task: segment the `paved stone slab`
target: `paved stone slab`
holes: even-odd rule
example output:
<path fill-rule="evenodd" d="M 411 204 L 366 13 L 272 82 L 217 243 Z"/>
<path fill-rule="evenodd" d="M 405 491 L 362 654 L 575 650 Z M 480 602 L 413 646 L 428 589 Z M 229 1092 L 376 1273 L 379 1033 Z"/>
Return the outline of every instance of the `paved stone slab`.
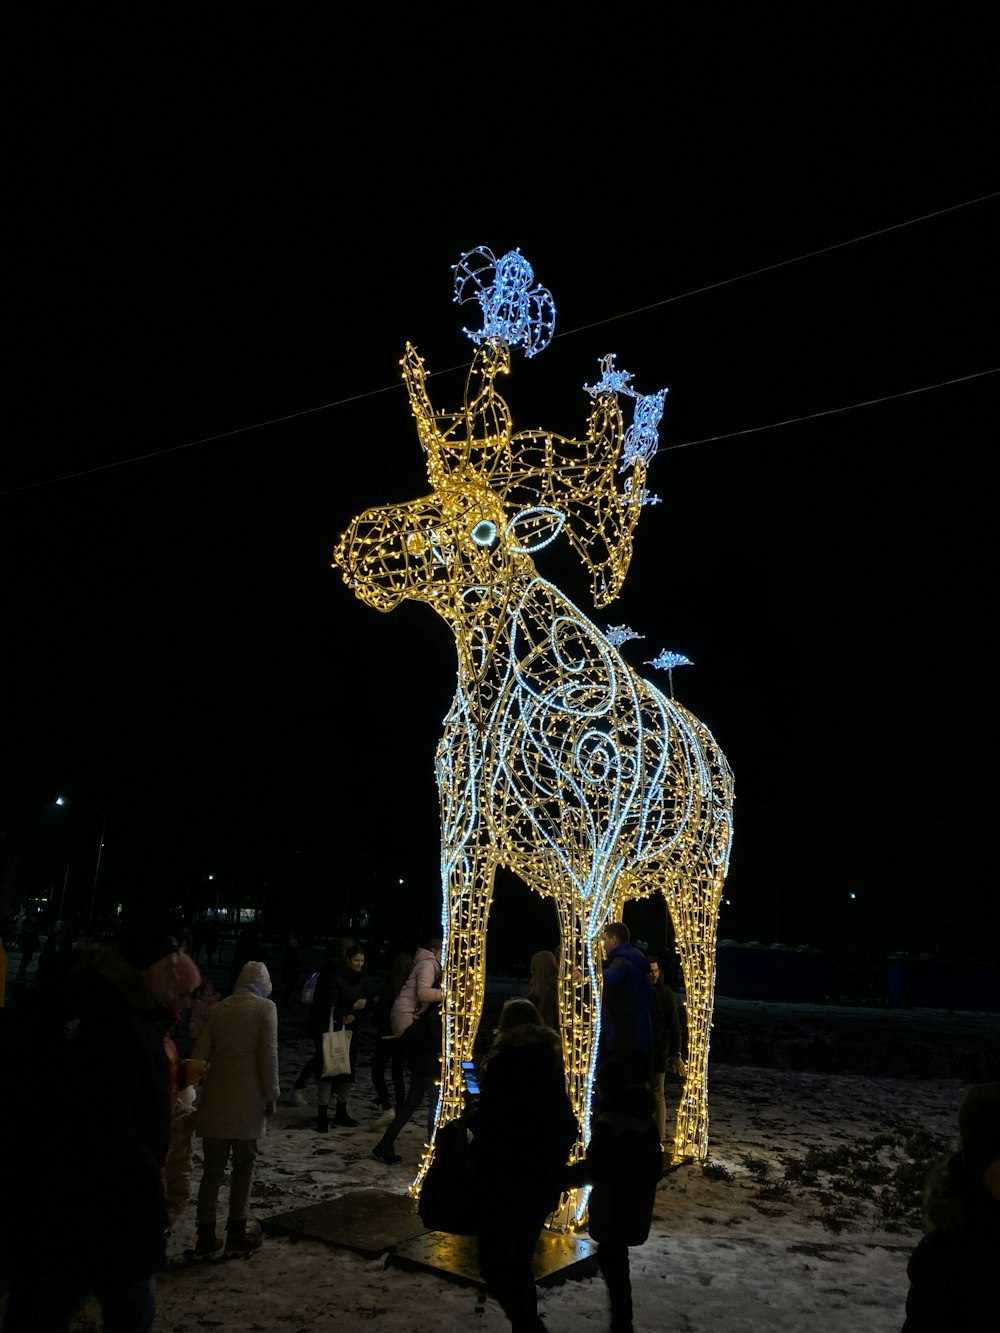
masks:
<path fill-rule="evenodd" d="M 413 1270 L 423 1270 L 465 1285 L 483 1285 L 478 1266 L 475 1238 L 452 1235 L 440 1232 L 426 1232 L 399 1245 L 389 1256 L 390 1264 Z M 596 1244 L 586 1238 L 559 1235 L 545 1231 L 540 1238 L 533 1260 L 533 1270 L 536 1283 L 543 1286 L 556 1285 L 566 1280 L 590 1277 L 597 1273 Z"/>
<path fill-rule="evenodd" d="M 353 1193 L 259 1220 L 261 1228 L 267 1234 L 292 1236 L 350 1249 L 366 1257 L 374 1258 L 427 1232 L 416 1211 L 414 1201 L 407 1196 L 380 1190 L 362 1190 Z"/>

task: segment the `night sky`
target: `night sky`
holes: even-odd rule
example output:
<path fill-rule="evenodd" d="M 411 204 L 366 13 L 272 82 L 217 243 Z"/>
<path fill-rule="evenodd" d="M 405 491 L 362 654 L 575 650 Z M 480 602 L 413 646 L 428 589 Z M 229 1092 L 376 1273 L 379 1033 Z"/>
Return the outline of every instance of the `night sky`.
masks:
<path fill-rule="evenodd" d="M 0 895 L 7 904 L 69 872 L 68 902 L 87 904 L 100 821 L 107 825 L 99 902 L 192 903 L 222 884 L 222 900 L 265 901 L 282 926 L 365 905 L 381 929 L 430 924 L 438 909 L 433 751 L 455 682 L 451 636 L 425 605 L 380 616 L 354 600 L 328 562 L 336 539 L 359 510 L 429 490 L 397 365 L 407 338 L 427 357 L 435 403 L 461 405 L 469 312 L 451 304 L 451 265 L 470 247 L 521 248 L 557 302 L 557 339 L 533 361 L 516 354 L 504 391 L 517 426 L 581 433 L 599 357 L 613 350 L 643 391 L 670 386 L 650 487 L 665 501 L 644 511 L 624 596 L 595 620 L 630 625 L 647 637 L 624 648 L 634 665 L 666 646 L 695 660 L 674 676 L 677 696 L 710 725 L 736 772 L 736 828 L 723 937 L 994 958 L 999 924 L 992 849 L 996 784 L 995 375 L 770 429 L 753 429 L 988 371 L 1000 364 L 996 335 L 998 198 L 953 207 L 998 191 L 999 32 L 991 7 L 897 4 L 813 13 L 732 5 L 576 8 L 572 26 L 541 28 L 531 8 L 308 20 L 276 7 L 270 22 L 172 10 L 105 29 L 6 17 L 15 55 L 5 303 L 12 343 L 0 468 L 2 733 Z M 539 557 L 540 570 L 591 611 L 581 568 L 564 542 Z"/>

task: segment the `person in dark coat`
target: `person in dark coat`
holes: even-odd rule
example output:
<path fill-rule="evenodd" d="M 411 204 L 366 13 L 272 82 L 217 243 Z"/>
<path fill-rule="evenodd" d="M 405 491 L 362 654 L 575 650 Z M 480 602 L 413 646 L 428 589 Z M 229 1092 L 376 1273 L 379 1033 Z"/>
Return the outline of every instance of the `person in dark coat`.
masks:
<path fill-rule="evenodd" d="M 343 964 L 346 950 L 357 942 L 351 938 L 345 938 L 338 947 L 329 941 L 325 946 L 323 966 L 317 971 L 305 1019 L 305 1033 L 314 1040 L 314 1049 L 295 1080 L 290 1099 L 292 1105 L 301 1106 L 308 1105 L 304 1089 L 311 1079 L 318 1078 L 322 1065 L 321 1041 L 328 1022 L 333 970 Z M 326 1013 L 322 1026 L 319 1023 L 320 1012 L 316 1007 L 316 995 L 319 994 Z"/>
<path fill-rule="evenodd" d="M 654 1116 L 662 1145 L 666 1145 L 666 1103 L 664 1087 L 667 1072 L 683 1077 L 687 1071 L 687 1066 L 681 1055 L 681 1026 L 676 997 L 664 981 L 659 959 L 649 954 L 649 978 L 652 989 L 651 1016 L 653 1038 L 652 1075 L 648 1085 L 654 1099 Z"/>
<path fill-rule="evenodd" d="M 314 1040 L 317 1077 L 317 1132 L 327 1133 L 330 1121 L 328 1110 L 332 1095 L 336 1093 L 337 1109 L 332 1123 L 352 1128 L 359 1123 L 348 1114 L 348 1093 L 355 1076 L 357 1049 L 355 1038 L 356 1020 L 367 1004 L 367 998 L 362 995 L 365 981 L 363 974 L 365 955 L 362 945 L 352 943 L 346 950 L 343 961 L 323 968 L 317 979 L 314 997 L 309 1016 L 309 1027 Z M 323 1060 L 322 1049 L 323 1034 L 329 1029 L 331 1013 L 335 1026 L 347 1027 L 351 1035 L 350 1049 L 351 1073 L 334 1077 L 322 1077 Z"/>
<path fill-rule="evenodd" d="M 216 951 L 220 949 L 220 963 L 221 961 L 221 953 L 220 946 L 222 933 L 220 922 L 213 916 L 205 922 L 203 937 L 207 963 L 210 967 L 213 963 Z"/>
<path fill-rule="evenodd" d="M 604 927 L 603 938 L 606 955 L 603 972 L 600 1043 L 598 1065 L 612 1056 L 626 1061 L 632 1069 L 636 1082 L 647 1084 L 652 1076 L 652 996 L 648 977 L 649 965 L 645 955 L 631 945 L 628 927 L 621 922 L 613 922 Z"/>
<path fill-rule="evenodd" d="M 63 1086 L 78 1090 L 73 1115 L 64 1119 L 64 1134 L 52 1141 L 38 1186 L 51 1212 L 49 1229 L 30 1238 L 9 1299 L 4 1333 L 61 1333 L 91 1292 L 99 1299 L 105 1329 L 149 1333 L 155 1318 L 155 1273 L 166 1268 L 167 1209 L 162 1174 L 170 1139 L 171 1100 L 169 1067 L 163 1040 L 174 1019 L 170 1009 L 179 987 L 177 942 L 165 934 L 142 933 L 100 957 L 79 978 L 77 1007 L 80 1019 L 59 1072 Z M 54 1232 L 73 1241 L 52 1248 Z"/>
<path fill-rule="evenodd" d="M 473 1159 L 481 1185 L 483 1204 L 477 1237 L 480 1273 L 517 1333 L 545 1333 L 539 1316 L 531 1261 L 546 1217 L 559 1204 L 566 1161 L 578 1130 L 562 1072 L 557 1033 L 543 1026 L 535 1006 L 525 999 L 508 999 L 501 1012 L 495 1048 L 484 1067 L 479 1107 L 471 1121 Z"/>
<path fill-rule="evenodd" d="M 970 1087 L 959 1109 L 960 1152 L 937 1164 L 928 1177 L 924 1203 L 927 1231 L 907 1264 L 910 1284 L 902 1333 L 981 1333 L 996 1328 L 1000 1312 L 1000 1086 L 1000 1081 Z"/>
<path fill-rule="evenodd" d="M 634 1080 L 630 1064 L 612 1057 L 601 1066 L 597 1075 L 599 1106 L 585 1160 L 572 1165 L 565 1174 L 566 1187 L 593 1186 L 589 1201 L 589 1233 L 598 1243 L 598 1262 L 607 1286 L 611 1307 L 611 1333 L 632 1333 L 632 1299 L 628 1247 L 645 1243 L 650 1231 L 657 1182 L 661 1179 L 663 1159 L 659 1136 L 653 1118 L 653 1097 L 648 1088 Z"/>

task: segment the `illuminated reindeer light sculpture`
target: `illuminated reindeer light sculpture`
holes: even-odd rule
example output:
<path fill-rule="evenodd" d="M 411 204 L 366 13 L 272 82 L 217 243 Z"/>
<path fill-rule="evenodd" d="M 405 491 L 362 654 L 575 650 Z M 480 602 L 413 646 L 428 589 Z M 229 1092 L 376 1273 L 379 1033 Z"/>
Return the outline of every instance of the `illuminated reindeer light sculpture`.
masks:
<path fill-rule="evenodd" d="M 560 1011 L 569 1095 L 581 1125 L 587 1126 L 598 1033 L 601 978 L 599 936 L 628 900 L 663 893 L 669 906 L 684 975 L 689 1036 L 688 1073 L 676 1125 L 675 1154 L 702 1159 L 707 1153 L 707 1057 L 713 1002 L 716 925 L 731 841 L 732 783 L 728 764 L 705 725 L 631 669 L 614 646 L 622 631 L 603 633 L 535 568 L 531 554 L 564 532 L 591 574 L 594 599 L 601 606 L 618 595 L 627 572 L 664 394 L 641 397 L 630 388 L 631 376 L 604 359 L 585 438 L 573 441 L 542 430 L 515 433 L 495 379 L 509 370 L 511 344 L 522 343 L 530 357 L 551 337 L 554 313 L 548 292 L 531 288 L 532 271 L 516 250 L 498 260 L 484 249 L 465 255 L 457 268 L 456 299 L 477 298 L 485 315 L 467 382 L 463 411 L 436 411 L 426 394 L 424 362 L 408 344 L 402 368 L 433 491 L 421 501 L 369 510 L 353 521 L 334 558 L 357 597 L 385 612 L 405 598 L 428 602 L 454 631 L 459 681 L 437 753 L 445 946 L 444 1053 L 439 1125 L 463 1107 L 462 1061 L 471 1059 L 484 998 L 486 930 L 495 871 L 501 864 L 555 904 L 561 928 Z M 635 422 L 626 432 L 617 398 L 623 393 L 636 399 Z M 571 1198 L 554 1223 L 570 1227 L 584 1205 Z M 619 471 L 630 472 L 621 491 L 615 481 Z"/>

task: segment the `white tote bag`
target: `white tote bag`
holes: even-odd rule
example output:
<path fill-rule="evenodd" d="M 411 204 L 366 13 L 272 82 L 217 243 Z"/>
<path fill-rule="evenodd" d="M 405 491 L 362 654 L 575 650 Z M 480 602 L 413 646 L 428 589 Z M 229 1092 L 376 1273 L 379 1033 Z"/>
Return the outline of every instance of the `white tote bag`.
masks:
<path fill-rule="evenodd" d="M 334 1030 L 333 1014 L 331 1009 L 328 1029 L 322 1036 L 322 1064 L 321 1077 L 325 1078 L 351 1074 L 350 1058 L 350 1033 L 345 1026 L 338 1030 Z"/>

